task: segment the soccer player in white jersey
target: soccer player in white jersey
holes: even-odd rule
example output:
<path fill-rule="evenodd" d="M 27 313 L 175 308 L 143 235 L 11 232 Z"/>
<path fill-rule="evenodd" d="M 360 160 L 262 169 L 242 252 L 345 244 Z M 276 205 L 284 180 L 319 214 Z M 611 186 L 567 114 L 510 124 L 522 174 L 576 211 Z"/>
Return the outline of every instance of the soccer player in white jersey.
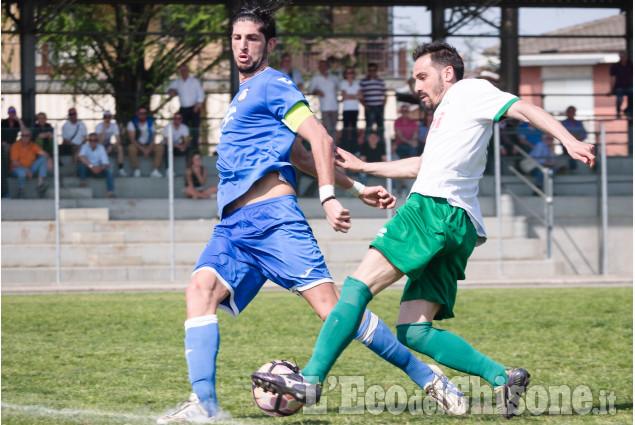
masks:
<path fill-rule="evenodd" d="M 474 79 L 463 80 L 463 62 L 456 50 L 447 43 L 439 41 L 420 45 L 413 54 L 415 89 L 426 110 L 435 112 L 423 156 L 382 163 L 366 163 L 339 148 L 336 164 L 350 170 L 390 178 L 417 178 L 407 201 L 379 232 L 358 268 L 344 283 L 339 300 L 324 324 L 309 362 L 302 372 L 284 376 L 256 373 L 251 376 L 256 384 L 272 391 L 294 395 L 299 400 L 304 399 L 306 391 L 316 392 L 338 357 L 354 336 L 368 302 L 378 293 L 405 275 L 408 279 L 402 296 L 397 328 L 399 341 L 410 348 L 431 357 L 439 363 L 462 372 L 480 376 L 495 387 L 497 409 L 508 418 L 516 413 L 520 396 L 525 392 L 530 376 L 526 369 L 506 367 L 486 357 L 457 335 L 432 327 L 433 320 L 452 319 L 458 280 L 464 279 L 465 266 L 474 246 L 485 241 L 486 235 L 477 198 L 478 184 L 486 165 L 486 151 L 494 123 L 505 117 L 532 123 L 538 128 L 560 140 L 574 159 L 593 166 L 595 162 L 594 146 L 577 141 L 560 123 L 544 110 L 496 88 L 487 81 Z"/>
<path fill-rule="evenodd" d="M 274 12 L 256 4 L 242 7 L 231 19 L 231 42 L 234 60 L 239 70 L 240 87 L 222 123 L 217 165 L 220 177 L 218 200 L 221 221 L 214 229 L 213 235 L 199 258 L 186 291 L 187 317 L 185 324 L 185 351 L 193 394 L 178 410 L 159 419 L 159 424 L 206 420 L 220 414 L 215 389 L 216 358 L 220 341 L 216 311 L 220 308 L 235 317 L 250 303 L 267 279 L 304 297 L 321 319 L 325 319 L 337 301 L 338 294 L 308 223 L 298 206 L 293 185 L 295 174 L 291 161 L 304 171 L 317 176 L 320 186 L 320 198 L 328 221 L 335 231 L 347 232 L 350 227 L 350 215 L 335 197 L 334 183 L 351 190 L 366 204 L 382 207 L 393 207 L 396 199 L 381 186 L 366 187 L 335 171 L 332 139 L 310 110 L 303 95 L 286 75 L 268 67 L 268 56 L 276 46 Z M 422 363 L 398 341 L 396 337 L 378 317 L 367 310 L 364 321 L 358 326 L 357 339 L 384 359 L 403 370 L 421 387 L 437 386 L 436 400 L 449 412 L 462 413 L 466 410 L 464 397 L 439 369 Z M 293 144 L 297 133 L 311 144 L 313 157 L 299 144 Z"/>

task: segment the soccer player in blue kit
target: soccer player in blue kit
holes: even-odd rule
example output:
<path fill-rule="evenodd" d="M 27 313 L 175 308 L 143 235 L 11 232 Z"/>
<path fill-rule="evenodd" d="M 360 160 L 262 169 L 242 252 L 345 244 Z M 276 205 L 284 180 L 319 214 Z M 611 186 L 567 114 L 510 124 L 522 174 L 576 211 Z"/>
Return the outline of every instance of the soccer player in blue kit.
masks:
<path fill-rule="evenodd" d="M 218 202 L 221 221 L 214 229 L 212 237 L 199 258 L 186 291 L 187 317 L 185 324 L 185 352 L 193 394 L 178 410 L 157 420 L 159 424 L 204 421 L 219 414 L 215 388 L 216 358 L 220 342 L 216 309 L 222 309 L 235 318 L 253 299 L 267 279 L 304 297 L 323 321 L 338 301 L 338 293 L 310 228 L 298 205 L 294 189 L 295 171 L 290 161 L 307 173 L 317 175 L 321 201 L 328 221 L 335 231 L 347 232 L 350 227 L 350 214 L 334 196 L 334 182 L 348 189 L 367 204 L 382 208 L 393 207 L 396 199 L 381 186 L 366 187 L 335 170 L 333 140 L 312 113 L 303 95 L 286 76 L 268 66 L 268 57 L 276 45 L 274 12 L 260 5 L 245 5 L 231 19 L 231 43 L 234 60 L 239 70 L 240 86 L 222 122 L 217 166 L 220 172 Z M 438 367 L 426 365 L 413 356 L 377 316 L 367 310 L 356 338 L 390 363 L 404 370 L 412 380 L 427 391 L 448 413 L 464 413 L 467 407 L 463 396 Z M 297 134 L 310 143 L 313 157 L 298 143 L 293 144 Z"/>

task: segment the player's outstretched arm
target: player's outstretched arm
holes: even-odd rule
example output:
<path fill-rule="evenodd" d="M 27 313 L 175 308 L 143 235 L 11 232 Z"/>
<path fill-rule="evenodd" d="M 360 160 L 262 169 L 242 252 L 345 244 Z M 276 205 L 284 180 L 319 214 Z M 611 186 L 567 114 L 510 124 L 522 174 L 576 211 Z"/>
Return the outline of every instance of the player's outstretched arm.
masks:
<path fill-rule="evenodd" d="M 514 103 L 505 114 L 507 117 L 516 119 L 525 122 L 530 122 L 537 128 L 559 140 L 565 147 L 570 156 L 575 159 L 593 167 L 595 164 L 595 148 L 593 145 L 578 141 L 574 136 L 569 133 L 563 125 L 550 114 L 543 109 L 526 101 L 521 100 Z"/>
<path fill-rule="evenodd" d="M 349 152 L 336 147 L 335 164 L 345 169 L 356 172 L 361 172 L 374 175 L 379 177 L 390 178 L 408 179 L 417 177 L 421 164 L 421 156 L 417 156 L 394 161 L 380 162 L 365 162 Z"/>
<path fill-rule="evenodd" d="M 396 198 L 391 194 L 382 186 L 366 186 L 352 179 L 338 169 L 335 169 L 335 183 L 340 187 L 348 191 L 358 198 L 367 205 L 383 209 L 392 208 L 396 205 Z M 318 177 L 313 156 L 305 148 L 301 142 L 301 138 L 296 138 L 293 145 L 291 153 L 291 163 L 302 171 L 314 177 Z"/>
<path fill-rule="evenodd" d="M 328 134 L 325 129 L 315 116 L 311 116 L 303 120 L 296 133 L 311 144 L 312 154 L 318 181 L 320 188 L 320 199 L 326 215 L 326 219 L 335 231 L 340 231 L 346 233 L 351 226 L 350 221 L 350 212 L 342 206 L 340 202 L 335 198 L 334 194 L 335 172 L 333 147 L 333 140 Z"/>

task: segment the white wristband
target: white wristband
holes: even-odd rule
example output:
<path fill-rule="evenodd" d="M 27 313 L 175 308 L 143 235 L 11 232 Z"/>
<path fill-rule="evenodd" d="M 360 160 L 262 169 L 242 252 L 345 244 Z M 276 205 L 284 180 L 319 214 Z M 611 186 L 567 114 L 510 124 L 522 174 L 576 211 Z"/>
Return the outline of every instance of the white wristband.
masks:
<path fill-rule="evenodd" d="M 350 193 L 356 197 L 357 197 L 361 196 L 364 189 L 365 189 L 365 185 L 360 182 L 356 181 L 354 181 L 353 185 L 349 188 L 346 190 Z"/>
<path fill-rule="evenodd" d="M 333 185 L 325 185 L 320 187 L 319 188 L 319 192 L 320 202 L 324 202 L 327 198 L 335 197 L 335 189 Z"/>

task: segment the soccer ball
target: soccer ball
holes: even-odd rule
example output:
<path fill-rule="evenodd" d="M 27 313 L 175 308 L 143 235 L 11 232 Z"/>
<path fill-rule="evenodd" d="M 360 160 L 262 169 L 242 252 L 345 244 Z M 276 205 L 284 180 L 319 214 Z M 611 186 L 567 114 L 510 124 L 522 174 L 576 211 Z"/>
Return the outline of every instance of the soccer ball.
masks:
<path fill-rule="evenodd" d="M 252 382 L 252 395 L 256 404 L 262 412 L 268 415 L 277 417 L 286 416 L 290 416 L 296 412 L 304 405 L 288 394 L 278 394 L 266 391 Z M 258 369 L 258 372 L 283 374 L 292 373 L 297 373 L 300 369 L 294 364 L 284 360 L 275 360 L 265 364 Z"/>

